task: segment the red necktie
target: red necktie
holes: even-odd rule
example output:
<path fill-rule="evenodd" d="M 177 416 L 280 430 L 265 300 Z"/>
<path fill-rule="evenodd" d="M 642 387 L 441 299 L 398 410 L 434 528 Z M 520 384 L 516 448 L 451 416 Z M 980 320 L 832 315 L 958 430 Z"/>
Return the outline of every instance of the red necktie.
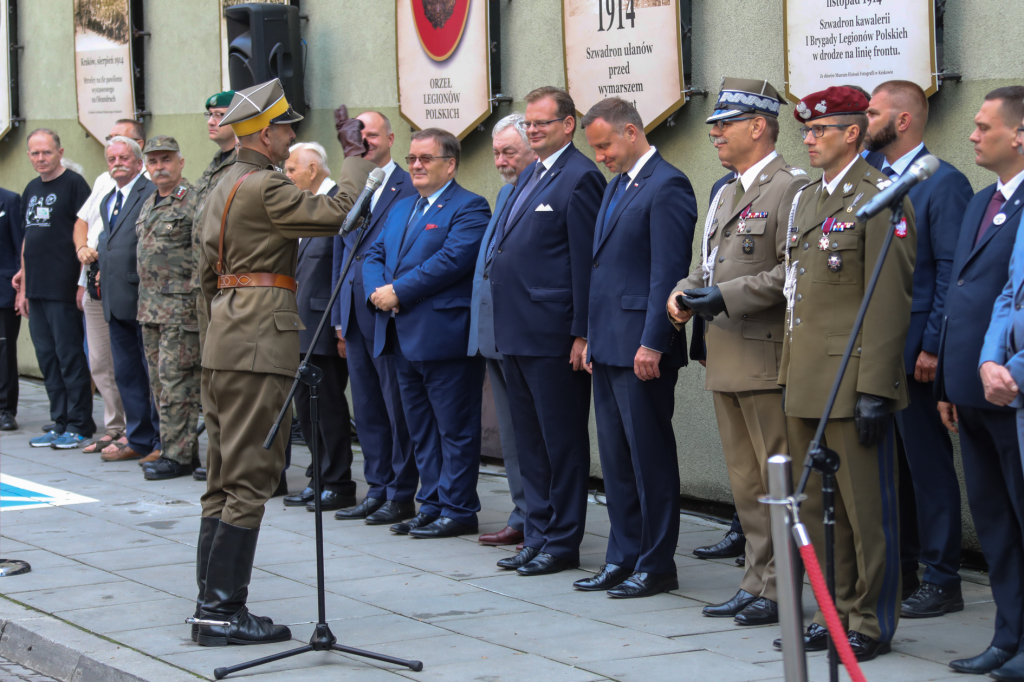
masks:
<path fill-rule="evenodd" d="M 1005 201 L 1005 197 L 1001 191 L 996 190 L 987 208 L 980 226 L 976 239 L 975 246 L 979 243 L 996 216 L 1000 211 Z"/>

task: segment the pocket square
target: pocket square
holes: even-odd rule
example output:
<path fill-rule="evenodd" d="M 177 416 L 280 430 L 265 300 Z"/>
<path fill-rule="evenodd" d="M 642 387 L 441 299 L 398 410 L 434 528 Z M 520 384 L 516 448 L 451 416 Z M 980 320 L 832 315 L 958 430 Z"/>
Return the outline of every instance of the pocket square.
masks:
<path fill-rule="evenodd" d="M 425 226 L 425 230 L 431 230 L 436 228 L 439 226 L 436 224 L 428 224 Z"/>
<path fill-rule="evenodd" d="M 540 212 L 541 211 L 545 211 L 550 212 L 554 210 L 548 205 L 544 204 L 539 204 L 535 210 L 536 211 Z"/>

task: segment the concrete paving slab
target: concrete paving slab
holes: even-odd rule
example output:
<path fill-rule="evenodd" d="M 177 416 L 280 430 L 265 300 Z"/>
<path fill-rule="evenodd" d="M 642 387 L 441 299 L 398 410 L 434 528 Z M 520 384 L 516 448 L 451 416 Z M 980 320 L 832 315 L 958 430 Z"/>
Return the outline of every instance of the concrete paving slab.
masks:
<path fill-rule="evenodd" d="M 453 680 L 479 680 L 489 682 L 519 682 L 523 680 L 543 680 L 547 682 L 589 682 L 608 679 L 603 676 L 572 666 L 566 666 L 539 656 L 525 653 L 512 653 L 505 656 L 490 657 L 485 660 L 466 662 L 447 665 L 426 665 L 423 671 L 417 673 L 403 670 L 395 670 L 398 675 L 422 682 L 449 682 Z"/>
<path fill-rule="evenodd" d="M 632 658 L 589 662 L 581 664 L 585 669 L 605 675 L 620 682 L 649 682 L 653 680 L 690 679 L 695 680 L 713 680 L 717 682 L 745 682 L 778 677 L 777 673 L 718 654 L 705 651 L 697 650 L 688 652 L 642 658 Z"/>
<path fill-rule="evenodd" d="M 196 548 L 174 542 L 162 541 L 153 545 L 131 547 L 127 549 L 112 549 L 104 551 L 73 554 L 74 559 L 81 563 L 106 570 L 121 570 L 156 567 L 194 562 L 196 555 Z"/>
<path fill-rule="evenodd" d="M 445 595 L 427 594 L 400 601 L 388 602 L 388 611 L 422 621 L 436 623 L 475 617 L 482 617 L 540 610 L 545 607 L 466 586 L 467 591 L 459 594 Z"/>
<path fill-rule="evenodd" d="M 16 593 L 15 598 L 19 601 L 46 612 L 53 613 L 59 610 L 87 608 L 99 605 L 134 604 L 144 603 L 165 599 L 173 595 L 163 591 L 128 580 L 119 579 L 115 581 L 91 585 L 59 587 L 35 591 Z"/>

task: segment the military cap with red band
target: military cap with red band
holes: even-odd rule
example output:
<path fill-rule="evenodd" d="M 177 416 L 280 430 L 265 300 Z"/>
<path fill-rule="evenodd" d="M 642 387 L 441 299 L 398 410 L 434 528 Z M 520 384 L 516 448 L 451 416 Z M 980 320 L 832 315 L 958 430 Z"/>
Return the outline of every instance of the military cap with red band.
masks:
<path fill-rule="evenodd" d="M 865 113 L 869 105 L 867 98 L 856 90 L 843 86 L 829 88 L 823 91 L 813 93 L 803 98 L 795 107 L 794 116 L 799 122 L 807 122 L 830 116 L 845 114 L 858 114 Z"/>

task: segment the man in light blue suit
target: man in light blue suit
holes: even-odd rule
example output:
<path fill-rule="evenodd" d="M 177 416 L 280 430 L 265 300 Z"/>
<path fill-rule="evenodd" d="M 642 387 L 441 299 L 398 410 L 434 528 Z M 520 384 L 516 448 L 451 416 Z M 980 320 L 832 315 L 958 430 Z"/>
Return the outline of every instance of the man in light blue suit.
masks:
<path fill-rule="evenodd" d="M 481 358 L 467 356 L 474 263 L 491 213 L 487 201 L 455 183 L 461 152 L 459 141 L 449 132 L 433 127 L 412 134 L 408 164 L 419 197 L 403 199 L 394 207 L 381 234 L 365 256 L 363 275 L 368 307 L 375 311 L 374 355 L 393 354 L 404 412 L 413 444 L 421 485 L 417 499 L 422 505 L 416 517 L 390 527 L 393 532 L 420 538 L 444 538 L 477 532 L 480 504 L 476 489 L 481 447 L 481 408 L 484 365 Z"/>
<path fill-rule="evenodd" d="M 492 138 L 495 163 L 497 169 L 507 184 L 499 191 L 492 216 L 483 237 L 474 275 L 468 353 L 470 357 L 481 356 L 485 358 L 495 404 L 500 436 L 502 455 L 514 507 L 505 528 L 494 533 L 482 534 L 478 540 L 482 545 L 516 545 L 524 540 L 525 502 L 501 353 L 497 351 L 494 339 L 493 305 L 490 287 L 490 263 L 486 258 L 486 248 L 494 234 L 498 221 L 515 187 L 519 176 L 537 157 L 530 147 L 522 114 L 514 113 L 500 120 L 493 129 Z"/>

